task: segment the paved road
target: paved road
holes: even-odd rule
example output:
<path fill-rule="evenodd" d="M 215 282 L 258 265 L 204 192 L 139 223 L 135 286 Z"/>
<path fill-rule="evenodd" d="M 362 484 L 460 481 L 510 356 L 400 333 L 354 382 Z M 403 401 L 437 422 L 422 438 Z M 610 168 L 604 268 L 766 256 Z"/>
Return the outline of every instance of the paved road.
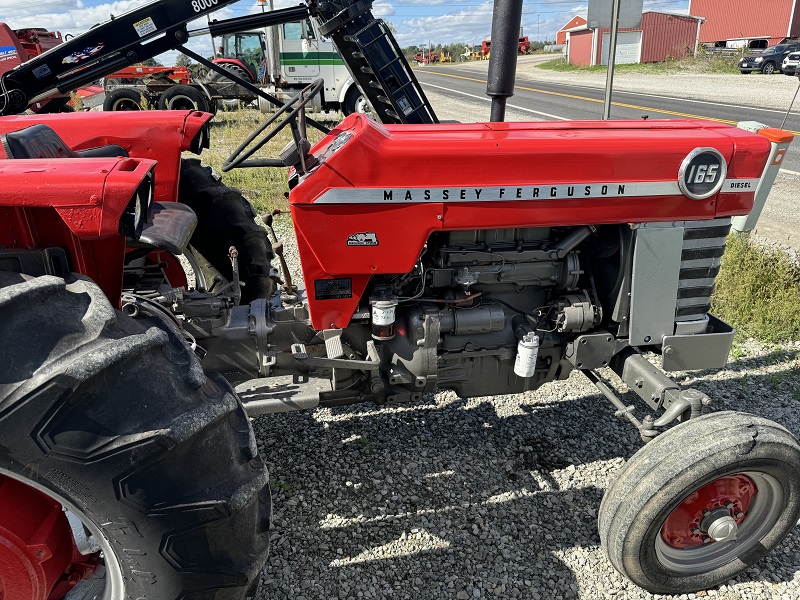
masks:
<path fill-rule="evenodd" d="M 613 119 L 638 119 L 645 115 L 650 119 L 679 118 L 702 118 L 734 124 L 746 120 L 756 120 L 771 126 L 779 127 L 785 114 L 778 110 L 678 98 L 665 95 L 615 91 L 611 113 Z M 603 111 L 603 90 L 593 87 L 571 84 L 558 84 L 527 79 L 518 76 L 515 94 L 508 102 L 509 115 L 517 119 L 545 120 L 600 119 Z M 756 231 L 759 236 L 786 248 L 800 250 L 800 229 L 796 226 L 800 217 L 800 138 L 790 148 Z M 414 71 L 426 91 L 433 99 L 458 101 L 460 120 L 488 120 L 490 102 L 486 95 L 485 71 L 461 68 L 454 66 L 428 67 Z M 800 115 L 791 114 L 784 127 L 800 136 Z M 453 118 L 448 114 L 443 118 Z"/>
<path fill-rule="evenodd" d="M 701 118 L 733 124 L 741 121 L 756 120 L 774 127 L 780 126 L 785 113 L 779 110 L 687 99 L 661 95 L 614 91 L 611 119 L 636 119 Z M 535 81 L 518 76 L 514 95 L 509 101 L 508 106 L 530 115 L 532 120 L 602 119 L 604 90 L 593 87 Z M 446 66 L 421 69 L 415 71 L 424 89 L 458 96 L 463 102 L 478 105 L 487 105 L 486 114 L 488 119 L 485 72 Z M 796 144 L 788 152 L 784 168 L 800 173 L 800 144 Z M 800 135 L 800 115 L 791 114 L 783 127 Z"/>

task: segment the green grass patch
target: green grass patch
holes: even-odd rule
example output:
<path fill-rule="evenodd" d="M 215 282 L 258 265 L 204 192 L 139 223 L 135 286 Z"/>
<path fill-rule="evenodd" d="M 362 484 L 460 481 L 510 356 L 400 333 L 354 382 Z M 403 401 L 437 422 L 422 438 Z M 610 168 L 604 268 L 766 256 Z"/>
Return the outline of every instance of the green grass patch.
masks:
<path fill-rule="evenodd" d="M 257 213 L 262 214 L 275 210 L 288 211 L 289 205 L 285 195 L 289 190 L 287 180 L 288 168 L 258 167 L 254 168 L 238 168 L 222 174 L 222 181 L 227 185 L 237 188 L 252 204 Z M 240 144 L 261 124 L 270 116 L 251 109 L 245 109 L 229 112 L 219 111 L 211 123 L 211 147 L 203 152 L 202 161 L 220 171 L 223 163 L 235 148 Z M 276 158 L 282 148 L 292 140 L 290 128 L 288 126 L 255 154 L 253 158 Z M 312 143 L 321 139 L 322 134 L 309 126 L 308 135 Z M 326 125 L 331 126 L 335 123 L 328 118 Z M 319 115 L 313 113 L 312 118 L 319 119 Z"/>
<path fill-rule="evenodd" d="M 667 74 L 690 73 L 739 73 L 738 64 L 739 54 L 724 55 L 720 54 L 698 53 L 698 58 L 690 57 L 682 59 L 672 59 L 662 62 L 655 63 L 623 64 L 615 66 L 615 73 Z M 606 72 L 606 66 L 586 66 L 567 63 L 565 59 L 559 58 L 539 64 L 538 68 L 559 72 Z"/>
<path fill-rule="evenodd" d="M 781 249 L 764 249 L 745 235 L 732 234 L 728 239 L 726 252 L 722 260 L 722 265 L 712 300 L 712 311 L 745 334 L 761 341 L 770 343 L 800 339 L 800 270 Z"/>

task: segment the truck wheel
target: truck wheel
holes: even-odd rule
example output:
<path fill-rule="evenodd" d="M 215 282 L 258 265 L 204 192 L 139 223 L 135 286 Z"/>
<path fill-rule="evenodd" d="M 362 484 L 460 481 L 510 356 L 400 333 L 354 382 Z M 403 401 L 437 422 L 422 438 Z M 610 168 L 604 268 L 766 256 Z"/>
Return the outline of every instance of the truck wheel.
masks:
<path fill-rule="evenodd" d="M 168 88 L 159 98 L 158 106 L 159 110 L 195 110 L 203 112 L 210 112 L 209 101 L 201 91 L 188 85 L 179 84 Z"/>
<path fill-rule="evenodd" d="M 188 158 L 181 161 L 179 189 L 179 201 L 192 208 L 198 217 L 198 223 L 190 242 L 227 280 L 232 280 L 232 267 L 228 254 L 231 246 L 237 247 L 241 279 L 245 284 L 242 290 L 242 303 L 246 304 L 258 298 L 270 298 L 274 286 L 269 274 L 273 252 L 266 230 L 255 222 L 256 215 L 252 207 L 239 191 L 223 184 L 216 173 L 210 167 L 202 165 L 198 159 Z"/>
<path fill-rule="evenodd" d="M 105 111 L 137 111 L 142 110 L 142 95 L 138 92 L 131 89 L 123 88 L 119 88 L 106 92 L 102 109 Z"/>
<path fill-rule="evenodd" d="M 626 465 L 603 499 L 598 517 L 601 542 L 612 564 L 636 584 L 653 593 L 676 594 L 692 592 L 716 586 L 739 574 L 769 553 L 794 527 L 800 516 L 800 444 L 786 429 L 771 421 L 745 413 L 721 412 L 692 419 L 662 434 L 635 454 Z"/>
<path fill-rule="evenodd" d="M 0 271 L 0 336 L 15 343 L 0 346 L 0 593 L 7 600 L 36 600 L 70 598 L 200 598 L 232 600 L 244 598 L 257 580 L 266 558 L 271 505 L 267 469 L 258 455 L 246 413 L 227 382 L 218 375 L 207 379 L 194 355 L 175 329 L 154 319 L 131 319 L 114 310 L 97 285 L 78 276 L 30 278 Z"/>
<path fill-rule="evenodd" d="M 346 93 L 343 105 L 343 114 L 347 116 L 356 112 L 365 114 L 374 118 L 374 110 L 357 85 L 352 85 Z"/>

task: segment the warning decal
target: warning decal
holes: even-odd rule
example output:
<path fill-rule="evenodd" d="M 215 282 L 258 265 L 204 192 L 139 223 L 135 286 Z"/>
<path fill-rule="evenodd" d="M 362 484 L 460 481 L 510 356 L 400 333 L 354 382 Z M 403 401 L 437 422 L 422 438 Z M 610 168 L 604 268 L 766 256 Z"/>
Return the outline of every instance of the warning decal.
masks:
<path fill-rule="evenodd" d="M 147 35 L 151 34 L 157 31 L 157 28 L 154 23 L 151 17 L 147 17 L 133 24 L 134 27 L 139 37 L 143 37 Z"/>

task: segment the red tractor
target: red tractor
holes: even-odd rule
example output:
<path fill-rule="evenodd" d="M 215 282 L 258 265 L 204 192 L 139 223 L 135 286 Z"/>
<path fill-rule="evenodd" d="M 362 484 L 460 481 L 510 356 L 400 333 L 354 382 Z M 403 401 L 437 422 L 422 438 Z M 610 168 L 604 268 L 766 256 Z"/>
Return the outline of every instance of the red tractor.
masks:
<path fill-rule="evenodd" d="M 0 589 L 5 599 L 44 600 L 79 598 L 244 598 L 253 588 L 266 559 L 271 509 L 267 471 L 256 447 L 248 415 L 370 402 L 381 404 L 419 401 L 423 394 L 449 388 L 464 398 L 532 390 L 580 369 L 647 443 L 623 468 L 599 507 L 599 536 L 612 564 L 635 583 L 654 593 L 684 593 L 718 585 L 748 568 L 780 543 L 800 517 L 800 444 L 784 427 L 757 416 L 730 412 L 702 414 L 710 399 L 698 390 L 682 388 L 646 358 L 644 350 L 660 353 L 664 371 L 722 367 L 732 344 L 733 329 L 709 313 L 710 297 L 732 219 L 758 214 L 792 136 L 780 130 L 690 120 L 437 124 L 387 28 L 359 3 L 343 16 L 339 6 L 310 4 L 311 14 L 357 66 L 367 60 L 375 99 L 389 120 L 400 111 L 414 124 L 381 124 L 353 113 L 312 147 L 307 140 L 304 107 L 323 85 L 316 81 L 263 123 L 227 160 L 223 169 L 288 167 L 289 198 L 306 288 L 295 287 L 272 268 L 273 248 L 246 200 L 195 159 L 181 159 L 182 152 L 200 153 L 208 143 L 208 113 L 181 111 L 12 116 L 9 112 L 39 95 L 24 69 L 4 79 L 0 216 L 0 535 Z M 646 414 L 615 397 L 597 370 L 608 366 L 643 400 Z M 149 6 L 121 16 L 106 26 L 146 31 L 158 13 Z M 294 138 L 277 158 L 258 157 L 257 149 L 287 126 Z M 494 62 L 494 100 L 507 98 L 513 77 Z M 258 379 L 264 387 L 258 398 L 242 403 L 231 385 Z M 186 3 L 174 3 L 172 40 L 196 14 Z M 494 40 L 515 55 L 517 20 Z M 421 151 L 437 154 L 436 164 L 419 164 Z"/>
<path fill-rule="evenodd" d="M 414 54 L 414 60 L 421 64 L 429 64 L 434 63 L 439 61 L 439 54 L 431 51 L 422 51 Z"/>

